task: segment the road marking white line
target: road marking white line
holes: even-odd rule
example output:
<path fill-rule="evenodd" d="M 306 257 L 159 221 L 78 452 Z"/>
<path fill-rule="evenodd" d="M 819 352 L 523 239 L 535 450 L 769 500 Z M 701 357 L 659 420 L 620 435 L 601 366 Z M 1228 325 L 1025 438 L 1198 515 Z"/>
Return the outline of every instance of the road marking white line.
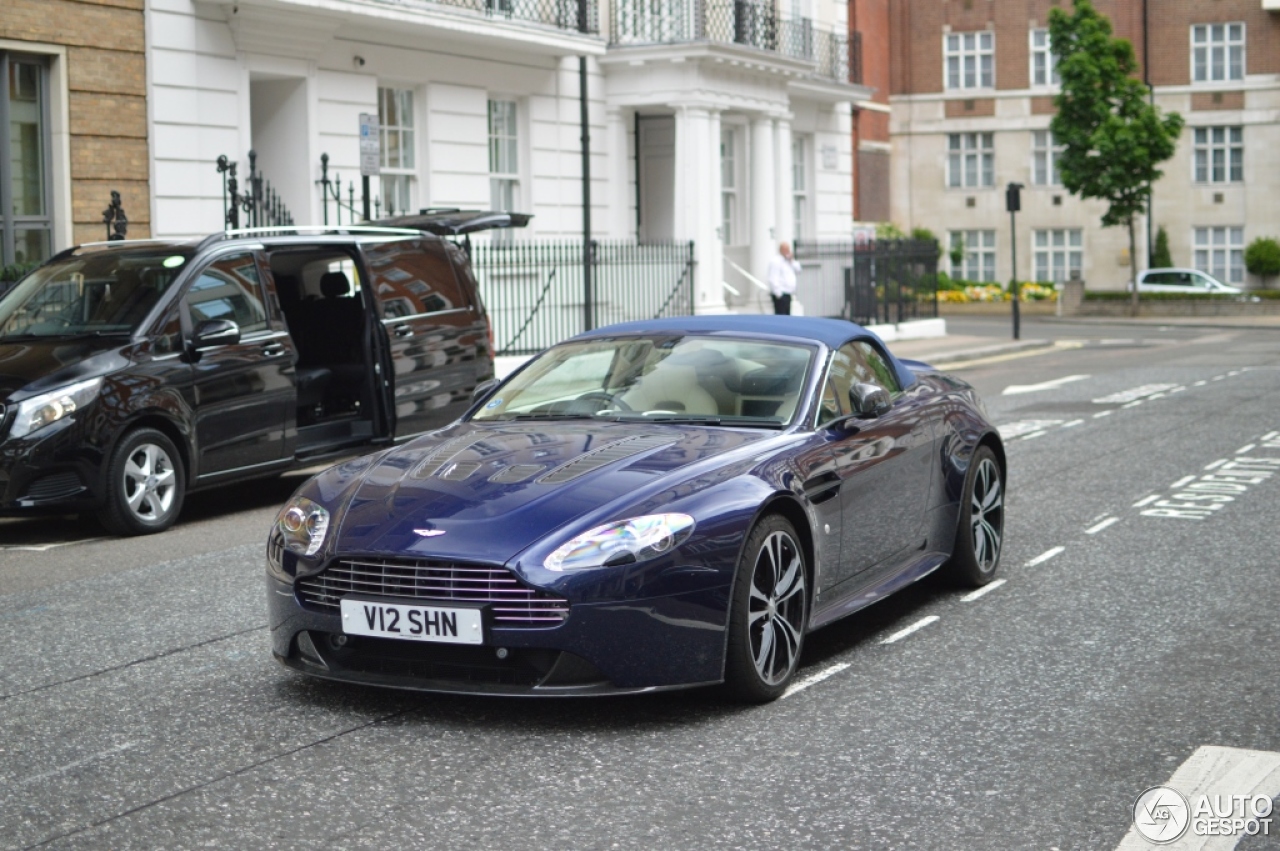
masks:
<path fill-rule="evenodd" d="M 1188 388 L 1185 386 L 1179 386 L 1172 388 L 1169 392 L 1170 394 L 1182 392 Z"/>
<path fill-rule="evenodd" d="M 1008 423 L 998 426 L 998 432 L 1006 441 L 1029 433 L 1042 431 L 1060 424 L 1062 420 L 1052 419 L 1054 420 L 1025 420 Z"/>
<path fill-rule="evenodd" d="M 1015 395 L 1048 390 L 1057 389 L 1068 383 L 1088 379 L 1090 375 L 1071 375 L 1061 378 L 1051 380 L 1036 384 L 1024 385 L 1009 385 L 1002 391 L 1002 395 Z"/>
<path fill-rule="evenodd" d="M 933 623 L 941 619 L 936 615 L 930 615 L 882 640 L 880 644 L 892 644 Z"/>
<path fill-rule="evenodd" d="M 848 662 L 841 662 L 831 666 L 792 684 L 780 697 L 786 698 L 827 679 L 850 667 L 852 663 Z"/>
<path fill-rule="evenodd" d="M 1244 371 L 1242 370 L 1234 370 L 1229 372 L 1227 375 L 1230 376 L 1235 376 L 1240 374 Z"/>
<path fill-rule="evenodd" d="M 1098 412 L 1091 416 L 1094 418 L 1099 418 L 1109 416 L 1114 412 L 1111 410 L 1104 410 L 1106 411 Z"/>
<path fill-rule="evenodd" d="M 978 599 L 999 587 L 1008 581 L 1002 578 L 996 580 L 965 595 L 959 599 L 963 602 L 970 602 Z"/>
<path fill-rule="evenodd" d="M 1222 380 L 1227 376 L 1223 375 L 1217 375 L 1219 376 L 1215 376 L 1210 380 L 1214 381 L 1218 381 Z"/>
<path fill-rule="evenodd" d="M 1261 441 L 1266 442 L 1280 436 L 1280 431 L 1273 431 L 1261 437 Z"/>
<path fill-rule="evenodd" d="M 1164 398 L 1169 394 L 1166 393 L 1157 393 L 1152 395 L 1146 398 L 1152 400 Z"/>
<path fill-rule="evenodd" d="M 1228 463 L 1228 459 L 1220 459 L 1205 466 L 1204 469 L 1207 470 L 1213 470 L 1227 463 Z"/>
<path fill-rule="evenodd" d="M 1192 386 L 1198 387 L 1207 384 L 1207 380 L 1197 380 Z"/>
<path fill-rule="evenodd" d="M 1032 567 L 1045 562 L 1065 551 L 1065 546 L 1057 546 L 1026 562 L 1025 567 Z"/>
<path fill-rule="evenodd" d="M 1144 400 L 1139 399 L 1128 403 L 1121 406 L 1123 408 L 1132 408 L 1142 404 Z"/>
<path fill-rule="evenodd" d="M 15 785 L 21 786 L 30 784 L 62 774 L 91 762 L 111 756 L 117 753 L 137 747 L 140 743 L 134 742 L 129 742 L 89 756 L 48 771 L 44 772 L 16 781 Z"/>
<path fill-rule="evenodd" d="M 1195 475 L 1189 475 L 1180 479 L 1169 487 L 1172 490 L 1176 490 L 1193 481 L 1197 478 Z"/>
<path fill-rule="evenodd" d="M 1151 495 L 1133 504 L 1132 507 L 1139 508 L 1147 505 L 1160 499 L 1161 495 Z"/>
<path fill-rule="evenodd" d="M 1144 385 L 1091 400 L 1096 404 L 1119 404 L 1131 401 L 1157 393 L 1161 393 L 1170 390 L 1177 385 L 1170 383 L 1161 383 Z"/>
<path fill-rule="evenodd" d="M 1038 431 L 1027 434 L 1022 437 L 1023 440 L 1027 440 L 1037 438 L 1046 434 L 1047 432 L 1043 431 Z"/>
<path fill-rule="evenodd" d="M 1080 425 L 1084 423 L 1084 419 L 1077 419 L 1066 423 L 1061 426 L 1061 428 L 1071 428 Z"/>
<path fill-rule="evenodd" d="M 1085 529 L 1085 534 L 1093 535 L 1098 533 L 1120 521 L 1118 517 L 1110 517 L 1105 520 L 1086 530 Z"/>
<path fill-rule="evenodd" d="M 1251 443 L 1237 450 L 1236 450 L 1235 454 L 1245 454 L 1256 448 L 1256 444 Z"/>
<path fill-rule="evenodd" d="M 1162 784 L 1182 794 L 1189 809 L 1189 824 L 1184 836 L 1161 848 L 1203 851 L 1228 851 L 1236 846 L 1244 836 L 1245 824 L 1233 825 L 1234 818 L 1246 824 L 1253 815 L 1252 802 L 1275 798 L 1280 792 L 1280 753 L 1215 746 L 1201 746 Z M 1133 826 L 1129 830 L 1115 851 L 1150 851 L 1154 846 Z M 1215 806 L 1232 807 L 1227 817 L 1219 817 Z M 1272 836 L 1276 830 L 1275 816 L 1269 816 L 1266 823 Z M 1133 793 L 1135 802 L 1142 790 L 1136 788 Z M 1215 835 L 1219 831 L 1229 835 Z M 1255 827 L 1262 823 L 1256 820 Z"/>
<path fill-rule="evenodd" d="M 46 552 L 50 550 L 69 546 L 109 540 L 103 536 L 102 538 L 84 539 L 46 544 L 38 545 L 10 545 L 0 546 L 0 551 L 17 551 Z"/>

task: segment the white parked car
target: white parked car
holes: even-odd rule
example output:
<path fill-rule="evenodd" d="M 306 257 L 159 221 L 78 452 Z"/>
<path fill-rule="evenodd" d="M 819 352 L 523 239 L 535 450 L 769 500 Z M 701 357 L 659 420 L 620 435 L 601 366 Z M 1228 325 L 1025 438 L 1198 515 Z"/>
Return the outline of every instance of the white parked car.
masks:
<path fill-rule="evenodd" d="M 1138 274 L 1138 292 L 1238 295 L 1244 293 L 1242 289 L 1222 283 L 1206 273 L 1195 269 L 1177 268 L 1151 268 Z"/>

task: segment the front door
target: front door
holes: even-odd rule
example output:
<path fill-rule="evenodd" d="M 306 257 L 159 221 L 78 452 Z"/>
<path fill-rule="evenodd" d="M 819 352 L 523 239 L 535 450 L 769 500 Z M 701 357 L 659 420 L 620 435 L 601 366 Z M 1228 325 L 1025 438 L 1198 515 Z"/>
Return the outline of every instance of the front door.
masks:
<path fill-rule="evenodd" d="M 293 370 L 294 355 L 284 331 L 269 328 L 260 271 L 253 252 L 239 252 L 217 258 L 197 274 L 184 293 L 181 304 L 183 330 L 188 338 L 203 320 L 224 319 L 235 321 L 242 335 L 238 344 L 217 346 L 188 354 L 192 363 L 192 404 L 195 415 L 199 478 L 271 464 L 285 458 L 285 433 L 296 403 Z"/>

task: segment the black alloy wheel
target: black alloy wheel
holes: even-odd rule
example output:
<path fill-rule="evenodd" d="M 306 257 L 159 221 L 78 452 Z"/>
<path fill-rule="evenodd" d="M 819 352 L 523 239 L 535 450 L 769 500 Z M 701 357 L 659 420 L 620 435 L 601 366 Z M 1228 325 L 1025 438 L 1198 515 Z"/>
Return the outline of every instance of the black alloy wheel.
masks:
<path fill-rule="evenodd" d="M 1004 537 L 1004 477 L 1000 464 L 993 450 L 987 446 L 980 446 L 973 455 L 961 499 L 958 525 L 954 550 L 947 567 L 951 577 L 959 583 L 970 586 L 981 586 L 993 581 L 997 571 Z"/>
<path fill-rule="evenodd" d="M 809 615 L 809 588 L 805 555 L 793 526 L 784 517 L 773 515 L 761 521 L 747 539 L 734 585 L 726 663 L 726 686 L 734 697 L 745 702 L 762 703 L 774 700 L 784 693 L 797 668 Z"/>

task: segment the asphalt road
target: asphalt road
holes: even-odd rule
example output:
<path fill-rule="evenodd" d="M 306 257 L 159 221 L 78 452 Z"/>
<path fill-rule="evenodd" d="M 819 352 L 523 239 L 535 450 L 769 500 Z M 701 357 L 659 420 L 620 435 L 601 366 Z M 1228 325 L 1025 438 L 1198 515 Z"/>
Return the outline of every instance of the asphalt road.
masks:
<path fill-rule="evenodd" d="M 70 518 L 0 525 L 0 847 L 15 848 L 765 848 L 1114 849 L 1130 830 L 1133 801 L 1144 789 L 1167 782 L 1201 747 L 1280 753 L 1280 643 L 1277 639 L 1276 511 L 1280 488 L 1280 331 L 1063 325 L 1027 321 L 1023 336 L 1057 339 L 1055 347 L 951 367 L 979 388 L 1008 441 L 1010 477 L 1003 583 L 976 597 L 932 579 L 810 637 L 796 686 L 774 705 L 743 709 L 704 691 L 616 699 L 536 701 L 425 696 L 307 681 L 271 661 L 266 634 L 262 555 L 266 527 L 298 479 L 261 483 L 194 498 L 179 528 L 161 536 L 121 541 Z M 994 320 L 962 320 L 953 331 L 999 333 Z M 1224 844 L 1247 850 L 1280 847 L 1274 835 Z"/>

